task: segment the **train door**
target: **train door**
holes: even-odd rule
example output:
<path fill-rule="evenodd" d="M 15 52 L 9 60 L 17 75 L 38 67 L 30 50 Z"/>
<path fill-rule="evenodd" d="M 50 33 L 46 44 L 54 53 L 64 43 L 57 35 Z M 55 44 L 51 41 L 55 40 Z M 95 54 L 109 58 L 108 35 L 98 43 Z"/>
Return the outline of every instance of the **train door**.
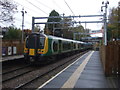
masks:
<path fill-rule="evenodd" d="M 33 34 L 29 36 L 28 40 L 27 44 L 28 42 L 29 55 L 32 56 L 36 56 L 37 54 L 37 50 L 39 46 L 39 35 L 35 34 Z"/>

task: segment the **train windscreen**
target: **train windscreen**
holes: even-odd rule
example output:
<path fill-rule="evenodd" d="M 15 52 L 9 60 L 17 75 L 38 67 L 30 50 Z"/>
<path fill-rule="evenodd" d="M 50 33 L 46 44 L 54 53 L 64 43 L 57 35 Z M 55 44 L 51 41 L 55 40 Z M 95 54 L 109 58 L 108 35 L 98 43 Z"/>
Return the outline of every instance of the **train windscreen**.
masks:
<path fill-rule="evenodd" d="M 28 40 L 26 42 L 27 47 L 30 48 L 38 48 L 39 43 L 38 40 L 39 39 L 37 35 L 30 35 L 28 38 Z"/>
<path fill-rule="evenodd" d="M 34 34 L 32 35 L 31 35 L 27 38 L 26 43 L 26 47 L 29 48 L 34 48 L 32 49 L 36 48 L 37 50 L 37 48 L 42 49 L 44 49 L 45 37 L 43 36 L 38 35 Z"/>

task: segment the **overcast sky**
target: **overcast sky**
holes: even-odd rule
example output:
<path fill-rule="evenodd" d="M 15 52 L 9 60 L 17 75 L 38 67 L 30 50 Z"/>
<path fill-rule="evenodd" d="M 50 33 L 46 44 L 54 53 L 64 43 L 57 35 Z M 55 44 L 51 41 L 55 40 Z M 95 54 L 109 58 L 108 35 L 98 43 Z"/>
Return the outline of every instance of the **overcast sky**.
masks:
<path fill-rule="evenodd" d="M 25 27 L 23 28 L 27 29 L 25 28 L 31 29 L 32 25 L 31 24 L 32 20 L 32 16 L 36 17 L 40 17 L 49 16 L 49 14 L 53 9 L 57 11 L 58 13 L 62 15 L 64 12 L 65 16 L 74 15 L 99 15 L 104 13 L 101 13 L 101 11 L 102 1 L 106 2 L 106 0 L 12 0 L 18 4 L 18 13 L 15 15 L 16 19 L 14 25 L 20 28 L 21 28 L 22 19 L 22 15 L 21 11 L 24 6 L 24 10 L 28 12 L 25 15 Z M 86 28 L 88 28 L 92 30 L 97 30 L 101 29 L 102 25 L 103 24 L 86 24 Z M 113 7 L 117 7 L 120 0 L 107 0 L 109 1 L 108 10 L 109 12 L 109 9 Z M 96 18 L 80 18 L 80 19 L 78 18 L 74 20 L 84 20 L 82 21 L 90 20 L 88 21 L 95 20 L 101 20 L 100 18 L 102 17 L 98 17 Z M 85 28 L 85 24 L 81 24 L 84 26 Z M 67 5 L 68 3 L 69 7 Z M 71 10 L 69 8 L 70 6 Z M 43 26 L 40 27 L 43 28 Z"/>

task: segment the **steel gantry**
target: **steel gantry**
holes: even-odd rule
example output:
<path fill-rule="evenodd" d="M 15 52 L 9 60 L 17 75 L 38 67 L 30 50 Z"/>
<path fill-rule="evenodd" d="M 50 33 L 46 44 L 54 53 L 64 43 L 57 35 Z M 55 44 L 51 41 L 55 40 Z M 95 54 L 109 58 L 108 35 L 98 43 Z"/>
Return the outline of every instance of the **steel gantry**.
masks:
<path fill-rule="evenodd" d="M 37 24 L 69 24 L 74 23 L 75 24 L 80 23 L 78 24 L 85 23 L 103 23 L 103 21 L 81 21 L 75 22 L 77 21 L 67 22 L 35 22 L 35 20 L 39 19 L 43 19 L 56 18 L 76 18 L 89 17 L 102 17 L 105 15 L 81 15 L 83 16 L 79 15 L 77 16 L 57 16 L 43 17 L 32 17 L 32 30 L 34 33 L 34 25 Z"/>
<path fill-rule="evenodd" d="M 103 31 L 104 35 L 104 44 L 107 45 L 107 28 L 106 19 L 107 21 L 106 13 L 102 14 L 104 15 L 85 15 L 71 16 L 57 16 L 43 17 L 32 17 L 32 32 L 34 32 L 34 25 L 37 24 L 75 24 L 80 23 L 78 24 L 85 23 L 104 23 L 104 33 Z M 56 18 L 64 18 L 62 19 L 67 18 L 82 18 L 83 17 L 102 17 L 103 19 L 102 20 L 94 21 L 79 21 L 75 22 L 77 21 L 65 22 L 64 21 L 58 22 L 35 22 L 35 20 L 39 19 L 43 19 Z M 63 28 L 62 26 L 61 28 Z"/>

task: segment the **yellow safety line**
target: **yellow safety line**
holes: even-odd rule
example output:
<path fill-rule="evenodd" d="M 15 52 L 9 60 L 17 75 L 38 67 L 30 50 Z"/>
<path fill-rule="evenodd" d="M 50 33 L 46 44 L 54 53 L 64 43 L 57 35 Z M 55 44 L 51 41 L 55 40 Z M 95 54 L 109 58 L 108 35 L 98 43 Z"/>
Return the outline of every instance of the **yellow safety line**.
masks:
<path fill-rule="evenodd" d="M 81 63 L 83 64 L 80 64 L 80 65 L 76 70 L 66 82 L 61 88 L 72 88 L 70 89 L 74 88 L 75 85 L 77 81 L 85 67 L 88 62 L 94 51 L 92 51 L 89 56 L 85 57 L 87 58 Z"/>
<path fill-rule="evenodd" d="M 55 78 L 63 72 L 68 68 L 74 64 L 78 61 L 80 60 L 78 59 L 80 59 L 88 53 L 90 52 L 88 52 L 86 53 L 79 58 L 71 64 L 69 65 L 61 71 L 58 73 L 53 77 L 47 81 L 35 90 L 38 90 L 43 87 Z"/>

